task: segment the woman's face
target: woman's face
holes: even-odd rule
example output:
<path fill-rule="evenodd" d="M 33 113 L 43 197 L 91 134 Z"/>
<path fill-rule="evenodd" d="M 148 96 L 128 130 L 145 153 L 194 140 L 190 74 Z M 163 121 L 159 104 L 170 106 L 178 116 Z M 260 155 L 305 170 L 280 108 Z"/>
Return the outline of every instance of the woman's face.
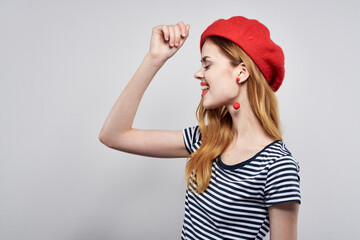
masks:
<path fill-rule="evenodd" d="M 206 40 L 203 46 L 202 51 L 201 59 L 202 65 L 201 69 L 194 74 L 195 78 L 201 81 L 200 85 L 201 84 L 204 88 L 202 96 L 203 98 L 203 105 L 205 109 L 213 109 L 222 106 L 228 106 L 233 104 L 239 94 L 239 84 L 235 81 L 240 72 L 240 68 L 234 67 L 232 66 L 228 57 L 224 54 L 220 48 L 211 41 Z"/>

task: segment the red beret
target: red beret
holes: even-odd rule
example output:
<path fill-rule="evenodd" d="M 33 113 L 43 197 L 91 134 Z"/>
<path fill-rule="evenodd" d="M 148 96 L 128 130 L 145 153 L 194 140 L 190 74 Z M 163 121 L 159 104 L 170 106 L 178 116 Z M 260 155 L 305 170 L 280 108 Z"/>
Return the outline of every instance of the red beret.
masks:
<path fill-rule="evenodd" d="M 251 58 L 260 70 L 275 93 L 282 83 L 285 74 L 284 63 L 284 55 L 281 48 L 271 40 L 269 31 L 267 27 L 255 19 L 250 19 L 240 16 L 236 16 L 228 19 L 220 19 L 211 24 L 201 35 L 200 46 L 200 52 L 202 51 L 202 47 L 207 37 L 212 36 L 219 36 L 230 40 L 242 48 Z"/>

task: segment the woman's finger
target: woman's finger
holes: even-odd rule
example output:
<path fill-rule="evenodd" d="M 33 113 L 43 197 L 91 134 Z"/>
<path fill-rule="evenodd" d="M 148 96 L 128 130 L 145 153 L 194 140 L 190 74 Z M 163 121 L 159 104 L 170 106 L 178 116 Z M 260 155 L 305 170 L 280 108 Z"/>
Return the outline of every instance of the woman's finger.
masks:
<path fill-rule="evenodd" d="M 168 27 L 169 26 L 163 25 L 161 29 L 163 33 L 164 39 L 166 41 L 168 41 L 170 37 L 170 35 Z"/>
<path fill-rule="evenodd" d="M 189 33 L 190 25 L 188 25 L 190 24 L 186 25 L 186 36 L 184 37 L 188 37 Z"/>
<path fill-rule="evenodd" d="M 181 20 L 178 24 L 178 25 L 180 28 L 181 32 L 181 36 L 184 37 L 186 36 L 186 26 L 185 25 Z"/>
<path fill-rule="evenodd" d="M 169 46 L 172 47 L 174 46 L 175 38 L 175 31 L 173 27 L 171 26 L 169 26 L 170 39 L 169 40 Z"/>
<path fill-rule="evenodd" d="M 180 41 L 181 37 L 181 31 L 179 26 L 177 25 L 174 26 L 175 32 L 175 46 L 179 46 Z"/>

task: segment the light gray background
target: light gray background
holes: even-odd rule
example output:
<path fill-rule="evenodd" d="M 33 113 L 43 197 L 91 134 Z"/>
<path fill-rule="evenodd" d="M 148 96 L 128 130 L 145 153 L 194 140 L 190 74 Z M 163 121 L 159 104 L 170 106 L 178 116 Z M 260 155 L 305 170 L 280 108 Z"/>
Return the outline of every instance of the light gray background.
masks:
<path fill-rule="evenodd" d="M 1 106 L 0 143 L 0 240 L 98 240 L 133 239 L 179 239 L 183 220 L 185 183 L 184 177 L 185 159 L 157 159 L 127 154 L 107 148 L 98 141 L 98 134 L 115 101 L 135 71 L 148 50 L 152 27 L 161 24 L 174 24 L 181 20 L 191 25 L 190 35 L 184 46 L 159 72 L 145 94 L 134 123 L 134 127 L 148 129 L 182 129 L 196 124 L 195 112 L 201 93 L 199 82 L 193 78 L 193 73 L 200 67 L 199 38 L 204 28 L 217 19 L 240 15 L 260 20 L 270 29 L 273 40 L 283 48 L 286 58 L 286 75 L 283 85 L 277 93 L 284 135 L 284 141 L 300 163 L 302 200 L 299 216 L 298 239 L 354 239 L 359 237 L 358 227 L 359 221 L 359 124 L 360 120 L 359 95 L 359 18 L 360 6 L 359 1 L 201 1 L 60 1 L 35 1 L 1 0 L 0 5 L 0 102 Z"/>

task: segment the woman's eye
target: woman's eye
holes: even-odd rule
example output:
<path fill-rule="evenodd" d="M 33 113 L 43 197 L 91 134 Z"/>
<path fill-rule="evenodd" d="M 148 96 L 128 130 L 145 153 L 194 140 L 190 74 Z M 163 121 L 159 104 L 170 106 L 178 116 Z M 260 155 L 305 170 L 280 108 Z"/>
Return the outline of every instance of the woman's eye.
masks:
<path fill-rule="evenodd" d="M 207 70 L 210 66 L 210 65 L 207 66 L 203 67 Z"/>

